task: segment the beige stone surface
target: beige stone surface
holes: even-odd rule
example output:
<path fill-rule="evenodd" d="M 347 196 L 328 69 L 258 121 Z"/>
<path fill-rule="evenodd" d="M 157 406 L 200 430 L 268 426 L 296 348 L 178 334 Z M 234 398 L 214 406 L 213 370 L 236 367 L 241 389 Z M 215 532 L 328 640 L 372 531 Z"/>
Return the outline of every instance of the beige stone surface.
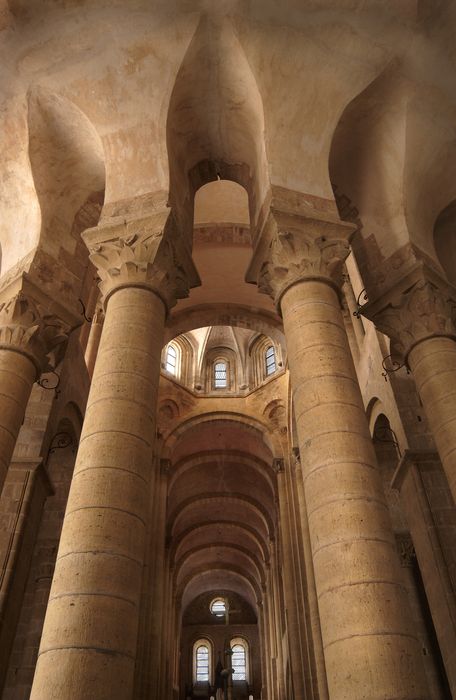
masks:
<path fill-rule="evenodd" d="M 152 292 L 139 289 L 117 291 L 108 303 L 103 336 L 88 402 L 87 411 L 64 523 L 40 650 L 32 697 L 60 698 L 66 694 L 83 698 L 89 693 L 99 697 L 121 697 L 132 689 L 139 611 L 140 579 L 145 545 L 146 491 L 152 459 L 152 437 L 154 433 L 156 391 L 164 315 L 163 303 Z M 156 329 L 155 333 L 146 332 L 151 323 Z"/>
<path fill-rule="evenodd" d="M 187 616 L 196 602 L 224 590 L 257 620 L 235 629 L 253 640 L 253 700 L 441 699 L 456 691 L 449 637 L 442 622 L 454 603 L 452 541 L 456 512 L 444 479 L 454 488 L 454 367 L 455 154 L 455 9 L 453 1 L 377 0 L 217 0 L 0 0 L 0 175 L 2 211 L 0 238 L 0 483 L 13 459 L 41 460 L 56 492 L 44 505 L 40 526 L 36 507 L 21 533 L 36 530 L 36 544 L 13 572 L 18 582 L 8 620 L 14 619 L 2 700 L 28 700 L 45 611 L 47 615 L 32 698 L 48 699 L 185 700 L 185 685 L 191 685 L 193 635 L 210 633 L 211 623 Z M 385 478 L 405 450 L 438 450 L 445 470 L 421 472 L 424 490 L 403 486 L 400 499 Z M 399 571 L 396 540 L 416 548 L 416 570 Z M 32 384 L 50 366 L 60 378 L 57 396 Z M 214 361 L 225 358 L 230 382 L 221 392 L 214 387 Z M 166 372 L 166 354 L 171 340 L 178 353 L 176 374 Z M 0 505 L 0 523 L 20 509 L 20 498 Z M 264 352 L 274 347 L 277 372 L 267 377 Z M 376 465 L 375 452 L 391 448 L 387 460 Z M 233 700 L 246 700 L 247 689 L 233 688 Z M 416 636 L 427 653 L 423 664 L 417 654 Z M 394 364 L 400 355 L 413 372 Z M 216 646 L 229 641 L 218 631 Z M 431 681 L 427 691 L 419 666 Z"/>
<path fill-rule="evenodd" d="M 407 601 L 399 579 L 390 522 L 376 466 L 366 420 L 335 292 L 323 282 L 307 282 L 290 287 L 282 297 L 285 332 L 288 340 L 291 378 L 293 387 L 308 514 L 330 698 L 359 697 L 427 697 L 418 661 L 418 645 L 407 617 Z"/>

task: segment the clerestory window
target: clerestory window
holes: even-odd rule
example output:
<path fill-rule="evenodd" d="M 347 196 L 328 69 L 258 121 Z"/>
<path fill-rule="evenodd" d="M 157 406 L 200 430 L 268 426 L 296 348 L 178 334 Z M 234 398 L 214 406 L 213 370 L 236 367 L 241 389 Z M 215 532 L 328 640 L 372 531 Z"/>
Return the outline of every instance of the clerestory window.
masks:
<path fill-rule="evenodd" d="M 218 617 L 225 617 L 227 607 L 225 599 L 221 598 L 217 598 L 212 601 L 210 605 L 210 609 L 211 613 Z"/>
<path fill-rule="evenodd" d="M 210 682 L 211 652 L 210 644 L 207 640 L 203 639 L 198 641 L 194 644 L 194 682 Z"/>
<path fill-rule="evenodd" d="M 271 374 L 275 373 L 277 368 L 275 351 L 274 346 L 269 346 L 265 352 L 265 356 L 266 376 L 270 376 Z"/>
<path fill-rule="evenodd" d="M 233 681 L 248 681 L 247 654 L 247 643 L 242 639 L 231 640 L 231 651 L 232 649 L 231 665 L 234 670 L 233 677 Z"/>
<path fill-rule="evenodd" d="M 166 371 L 175 376 L 177 371 L 177 351 L 174 346 L 170 344 L 167 350 L 165 367 Z"/>
<path fill-rule="evenodd" d="M 217 361 L 214 365 L 214 387 L 217 389 L 226 388 L 228 384 L 227 367 L 227 363 L 224 361 Z"/>

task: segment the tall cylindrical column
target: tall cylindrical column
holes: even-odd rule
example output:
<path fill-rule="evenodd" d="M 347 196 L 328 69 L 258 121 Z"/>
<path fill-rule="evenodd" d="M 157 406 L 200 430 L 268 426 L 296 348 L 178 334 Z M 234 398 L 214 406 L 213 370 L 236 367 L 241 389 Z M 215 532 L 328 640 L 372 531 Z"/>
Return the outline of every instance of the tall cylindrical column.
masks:
<path fill-rule="evenodd" d="M 37 377 L 37 368 L 28 356 L 12 349 L 0 348 L 0 493 L 2 489 L 13 453 L 20 428 L 22 424 L 33 384 Z"/>
<path fill-rule="evenodd" d="M 456 342 L 452 337 L 428 337 L 414 345 L 408 356 L 408 362 L 414 378 L 444 469 L 456 504 Z"/>
<path fill-rule="evenodd" d="M 455 319 L 456 290 L 424 263 L 419 261 L 404 279 L 398 281 L 393 289 L 363 307 L 363 312 L 380 330 L 391 338 L 391 353 L 395 360 L 408 365 L 413 375 L 455 502 L 456 498 L 456 327 Z"/>
<path fill-rule="evenodd" d="M 106 317 L 93 378 L 67 507 L 31 697 L 35 700 L 87 700 L 111 700 L 130 699 L 132 694 L 146 525 L 148 489 L 155 431 L 156 402 L 165 313 L 164 304 L 153 290 L 142 288 L 120 288 L 112 294 L 107 304 Z"/>
<path fill-rule="evenodd" d="M 281 299 L 304 480 L 316 584 L 330 700 L 377 698 L 425 700 L 427 693 L 419 662 L 418 645 L 411 627 L 406 593 L 401 584 L 391 525 L 341 313 L 337 294 L 331 285 L 322 280 L 306 279 L 286 288 Z"/>
<path fill-rule="evenodd" d="M 186 242 L 182 240 L 167 211 L 154 206 L 150 215 L 119 222 L 107 219 L 103 226 L 85 231 L 83 236 L 101 280 L 100 287 L 106 308 L 105 323 L 97 355 L 62 532 L 31 696 L 32 700 L 87 700 L 132 700 L 142 576 L 145 552 L 150 476 L 155 435 L 156 404 L 166 311 L 199 282 Z"/>
<path fill-rule="evenodd" d="M 28 295 L 21 291 L 6 302 L 0 303 L 0 493 L 12 457 L 18 434 L 22 424 L 33 384 L 44 370 L 49 367 L 50 353 L 67 338 L 69 327 L 55 315 L 50 313 Z"/>

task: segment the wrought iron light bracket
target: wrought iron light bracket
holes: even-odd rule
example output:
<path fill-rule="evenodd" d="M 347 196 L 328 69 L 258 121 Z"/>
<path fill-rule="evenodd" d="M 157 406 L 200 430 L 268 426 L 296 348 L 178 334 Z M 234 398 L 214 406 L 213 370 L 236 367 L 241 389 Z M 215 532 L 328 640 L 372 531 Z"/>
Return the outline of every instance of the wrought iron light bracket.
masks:
<path fill-rule="evenodd" d="M 396 434 L 393 429 L 389 426 L 379 426 L 374 429 L 373 438 L 373 442 L 381 442 L 386 443 L 393 444 L 397 450 L 399 457 L 403 457 L 401 451 L 397 438 Z"/>
<path fill-rule="evenodd" d="M 86 307 L 82 299 L 80 297 L 78 300 L 81 306 L 81 314 L 88 323 L 91 323 L 93 319 L 93 317 L 91 317 L 87 316 L 87 312 Z"/>
<path fill-rule="evenodd" d="M 393 373 L 405 367 L 408 375 L 410 372 L 410 370 L 406 363 L 403 362 L 401 363 L 396 360 L 392 359 L 392 355 L 387 355 L 389 356 L 384 357 L 382 361 L 382 366 L 383 370 L 382 375 L 386 382 L 388 378 L 388 375 Z M 391 367 L 387 367 L 386 363 L 388 359 L 390 361 Z"/>
<path fill-rule="evenodd" d="M 55 434 L 52 439 L 49 447 L 48 456 L 54 452 L 59 449 L 64 449 L 70 445 L 74 447 L 73 436 L 72 438 L 71 434 L 65 431 L 60 432 Z"/>
<path fill-rule="evenodd" d="M 51 370 L 43 374 L 45 375 L 36 381 L 37 385 L 46 390 L 54 390 L 55 394 L 54 398 L 57 399 L 60 392 L 59 386 L 60 384 L 60 376 L 55 370 Z M 54 378 L 50 377 L 49 379 L 46 375 L 54 375 Z"/>
<path fill-rule="evenodd" d="M 357 317 L 355 318 L 360 318 L 362 311 L 363 306 L 367 303 L 368 299 L 368 297 L 367 292 L 365 288 L 363 288 L 358 295 L 356 302 L 357 309 L 353 312 L 353 316 Z M 364 302 L 365 303 L 361 303 L 361 298 Z"/>

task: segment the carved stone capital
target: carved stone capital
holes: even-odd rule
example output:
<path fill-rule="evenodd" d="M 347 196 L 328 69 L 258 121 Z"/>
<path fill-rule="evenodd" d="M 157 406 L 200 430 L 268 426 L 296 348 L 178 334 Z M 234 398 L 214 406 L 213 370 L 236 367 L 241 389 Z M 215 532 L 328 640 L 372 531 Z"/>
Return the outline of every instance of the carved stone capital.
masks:
<path fill-rule="evenodd" d="M 33 362 L 36 367 L 38 376 L 43 372 L 55 366 L 61 358 L 61 353 L 66 344 L 71 327 L 53 313 L 49 313 L 43 306 L 23 291 L 20 291 L 6 301 L 0 302 L 0 348 L 13 350 L 25 355 Z"/>
<path fill-rule="evenodd" d="M 391 353 L 394 359 L 405 362 L 410 351 L 416 344 L 428 338 L 443 336 L 456 338 L 456 291 L 433 271 L 421 262 L 392 290 L 381 298 L 362 307 L 362 314 L 373 321 L 379 330 L 391 338 Z"/>
<path fill-rule="evenodd" d="M 354 228 L 351 224 L 331 219 L 317 219 L 271 209 L 262 233 L 258 238 L 258 243 L 247 276 L 247 281 L 256 283 L 260 291 L 271 296 L 278 307 L 284 293 L 290 286 L 305 280 L 322 280 L 332 285 L 339 291 L 343 281 L 344 262 L 350 251 L 349 240 Z"/>
<path fill-rule="evenodd" d="M 107 225 L 88 230 L 82 235 L 90 253 L 90 259 L 97 269 L 101 281 L 99 286 L 105 302 L 115 290 L 127 287 L 141 287 L 151 289 L 162 299 L 168 311 L 173 307 L 178 299 L 188 296 L 189 288 L 199 285 L 200 281 L 192 260 L 190 251 L 166 212 L 166 222 L 163 216 L 154 215 L 126 222 Z"/>

